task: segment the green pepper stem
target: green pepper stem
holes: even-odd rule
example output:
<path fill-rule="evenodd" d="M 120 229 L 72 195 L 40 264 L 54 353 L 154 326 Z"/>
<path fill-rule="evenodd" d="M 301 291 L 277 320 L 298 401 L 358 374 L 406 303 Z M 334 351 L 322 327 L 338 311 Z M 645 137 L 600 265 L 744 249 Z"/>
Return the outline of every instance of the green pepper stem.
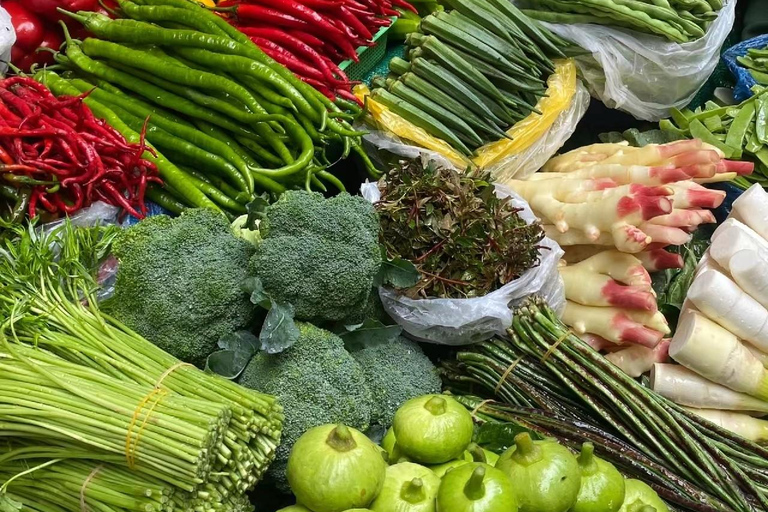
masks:
<path fill-rule="evenodd" d="M 350 451 L 357 447 L 356 443 L 349 428 L 343 424 L 339 424 L 332 430 L 327 439 L 326 442 L 330 447 L 337 451 L 342 452 Z"/>
<path fill-rule="evenodd" d="M 476 501 L 484 497 L 485 493 L 484 479 L 486 472 L 485 468 L 480 464 L 472 473 L 464 487 L 464 494 L 469 500 Z"/>
<path fill-rule="evenodd" d="M 425 403 L 424 408 L 432 414 L 436 416 L 441 415 L 446 413 L 447 407 L 447 403 L 445 399 L 439 396 L 435 396 L 429 400 Z"/>
<path fill-rule="evenodd" d="M 478 444 L 474 443 L 470 443 L 470 444 L 467 448 L 467 452 L 471 455 L 474 462 L 481 463 L 487 463 L 487 459 L 484 451 Z"/>
<path fill-rule="evenodd" d="M 415 504 L 422 502 L 427 498 L 422 479 L 418 478 L 414 478 L 403 485 L 401 492 L 401 498 L 408 503 Z"/>
<path fill-rule="evenodd" d="M 59 12 L 74 19 L 84 25 L 87 20 L 87 16 L 77 13 L 72 12 L 60 7 L 56 9 Z"/>
<path fill-rule="evenodd" d="M 590 442 L 585 442 L 582 446 L 580 454 L 578 457 L 578 462 L 581 468 L 582 473 L 591 474 L 597 470 L 597 466 L 594 455 L 594 445 Z"/>

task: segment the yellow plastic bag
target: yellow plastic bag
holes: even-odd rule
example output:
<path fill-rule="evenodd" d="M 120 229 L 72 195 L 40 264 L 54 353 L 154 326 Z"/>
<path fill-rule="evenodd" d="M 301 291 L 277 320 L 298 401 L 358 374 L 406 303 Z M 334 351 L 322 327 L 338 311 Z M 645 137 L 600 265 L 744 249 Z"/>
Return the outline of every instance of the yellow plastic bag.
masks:
<path fill-rule="evenodd" d="M 419 146 L 438 153 L 458 167 L 463 167 L 470 163 L 484 167 L 490 166 L 504 158 L 522 152 L 536 142 L 552 125 L 561 113 L 569 108 L 577 89 L 577 71 L 572 59 L 555 61 L 555 71 L 548 79 L 547 95 L 539 100 L 536 106 L 541 114 L 533 113 L 510 128 L 507 132 L 514 140 L 502 139 L 488 144 L 478 149 L 474 158 L 470 161 L 454 149 L 446 142 L 429 134 L 424 130 L 407 121 L 384 106 L 368 97 L 369 91 L 366 86 L 358 86 L 354 93 L 366 101 L 370 117 L 378 128 Z"/>

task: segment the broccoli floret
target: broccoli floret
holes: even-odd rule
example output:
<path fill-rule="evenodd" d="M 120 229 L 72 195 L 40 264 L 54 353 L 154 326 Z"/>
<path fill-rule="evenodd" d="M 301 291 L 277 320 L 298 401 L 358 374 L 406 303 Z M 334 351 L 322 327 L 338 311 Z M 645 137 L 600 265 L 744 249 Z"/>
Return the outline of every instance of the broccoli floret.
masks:
<path fill-rule="evenodd" d="M 177 358 L 201 366 L 221 337 L 240 329 L 247 328 L 254 318 L 255 308 L 242 288 L 242 283 L 247 277 L 247 263 L 254 249 L 251 244 L 234 236 L 225 217 L 215 211 L 206 209 L 190 209 L 177 218 L 162 216 L 151 217 L 124 231 L 113 244 L 113 253 L 119 260 L 114 296 L 105 304 L 105 308 L 122 322 Z"/>
<path fill-rule="evenodd" d="M 362 367 L 373 401 L 371 423 L 386 427 L 390 425 L 397 409 L 406 401 L 412 398 L 426 394 L 441 393 L 441 380 L 435 367 L 417 344 L 403 337 L 399 337 L 388 343 L 378 343 L 351 353 Z"/>
<path fill-rule="evenodd" d="M 285 420 L 283 426 L 282 441 L 276 452 L 276 459 L 270 468 L 270 474 L 280 490 L 287 490 L 285 471 L 289 454 L 294 443 L 306 430 L 319 425 L 330 423 L 342 423 L 364 431 L 369 427 L 371 412 L 371 398 L 362 369 L 353 357 L 346 351 L 342 340 L 332 333 L 310 324 L 298 322 L 300 336 L 296 343 L 282 353 L 271 355 L 261 352 L 255 355 L 242 374 L 239 383 L 246 387 L 277 396 L 284 409 Z"/>
<path fill-rule="evenodd" d="M 341 320 L 349 316 L 351 312 L 363 309 L 366 305 L 374 279 L 381 266 L 381 255 L 378 238 L 378 222 L 374 207 L 363 199 L 344 194 L 326 200 L 320 194 L 301 191 L 290 191 L 283 194 L 277 202 L 267 208 L 265 218 L 259 226 L 263 240 L 258 246 L 250 264 L 250 272 L 261 280 L 265 290 L 275 301 L 292 303 L 295 309 L 295 318 L 320 323 Z"/>

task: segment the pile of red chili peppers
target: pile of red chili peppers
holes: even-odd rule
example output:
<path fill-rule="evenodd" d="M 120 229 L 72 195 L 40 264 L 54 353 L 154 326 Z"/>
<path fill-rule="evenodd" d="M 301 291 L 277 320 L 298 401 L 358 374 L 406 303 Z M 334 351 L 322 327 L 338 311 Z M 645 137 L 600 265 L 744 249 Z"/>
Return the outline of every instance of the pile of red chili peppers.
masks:
<path fill-rule="evenodd" d="M 143 158 L 144 151 L 150 150 L 143 144 L 129 144 L 121 134 L 104 122 L 95 118 L 90 110 L 83 102 L 83 97 L 56 97 L 44 86 L 29 78 L 18 76 L 0 80 L 0 185 L 31 190 L 28 205 L 29 217 L 35 217 L 41 208 L 52 214 L 70 214 L 98 200 L 114 205 L 139 218 L 143 218 L 147 212 L 144 200 L 145 192 L 149 183 L 161 183 L 155 164 Z"/>
<path fill-rule="evenodd" d="M 231 0 L 219 3 L 219 8 L 226 8 L 221 12 L 235 26 L 245 34 L 268 55 L 292 71 L 301 79 L 332 99 L 337 95 L 347 100 L 358 101 L 351 91 L 352 84 L 337 65 L 345 60 L 359 61 L 356 50 L 359 46 L 372 46 L 374 36 L 379 29 L 392 23 L 392 17 L 399 14 L 393 7 L 399 7 L 417 12 L 406 0 Z"/>

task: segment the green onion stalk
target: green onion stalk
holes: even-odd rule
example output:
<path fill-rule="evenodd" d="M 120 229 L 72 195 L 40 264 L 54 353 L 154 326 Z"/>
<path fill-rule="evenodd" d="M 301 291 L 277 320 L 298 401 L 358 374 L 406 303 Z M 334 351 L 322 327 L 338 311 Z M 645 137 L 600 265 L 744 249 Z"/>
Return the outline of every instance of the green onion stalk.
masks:
<path fill-rule="evenodd" d="M 92 274 L 107 254 L 118 227 L 77 228 L 66 222 L 52 230 L 40 232 L 30 228 L 8 226 L 0 246 L 0 316 L 3 319 L 0 364 L 15 369 L 13 373 L 0 370 L 0 389 L 17 387 L 18 393 L 31 392 L 41 373 L 47 386 L 33 390 L 41 395 L 53 388 L 46 402 L 57 427 L 66 423 L 68 436 L 48 427 L 11 424 L 17 434 L 31 429 L 30 437 L 96 445 L 95 434 L 104 434 L 103 446 L 95 453 L 114 454 L 121 434 L 124 451 L 127 430 L 135 414 L 139 414 L 133 431 L 138 431 L 147 414 L 152 414 L 139 439 L 137 471 L 160 478 L 187 492 L 184 497 L 187 506 L 205 511 L 211 503 L 231 501 L 231 510 L 245 506 L 240 497 L 260 480 L 272 460 L 279 441 L 283 417 L 282 408 L 274 397 L 240 387 L 232 382 L 185 365 L 98 309 L 96 294 L 99 286 Z M 153 447 L 151 439 L 158 427 L 154 418 L 165 419 L 168 414 L 169 430 L 187 431 L 172 421 L 189 423 L 189 432 L 201 434 L 195 442 L 200 457 L 179 453 L 175 457 L 165 454 L 173 445 Z M 106 432 L 59 416 L 58 411 L 66 405 L 71 410 L 89 411 L 111 426 Z M 115 399 L 112 417 L 96 406 L 108 404 Z M 147 461 L 162 453 L 165 458 L 151 465 Z M 82 387 L 66 384 L 75 378 Z M 179 470 L 165 471 L 179 462 Z M 0 423 L 6 419 L 0 407 Z M 145 407 L 139 405 L 149 396 Z"/>
<path fill-rule="evenodd" d="M 485 341 L 457 354 L 457 360 L 444 365 L 443 374 L 454 390 L 494 397 L 504 404 L 503 417 L 560 436 L 574 436 L 573 427 L 585 430 L 591 425 L 641 456 L 641 467 L 662 492 L 669 500 L 692 510 L 749 512 L 768 509 L 768 449 L 699 418 L 649 389 L 625 374 L 570 331 L 543 300 L 532 298 L 515 311 L 513 324 L 506 337 Z M 487 404 L 476 411 L 481 414 L 490 410 Z"/>

